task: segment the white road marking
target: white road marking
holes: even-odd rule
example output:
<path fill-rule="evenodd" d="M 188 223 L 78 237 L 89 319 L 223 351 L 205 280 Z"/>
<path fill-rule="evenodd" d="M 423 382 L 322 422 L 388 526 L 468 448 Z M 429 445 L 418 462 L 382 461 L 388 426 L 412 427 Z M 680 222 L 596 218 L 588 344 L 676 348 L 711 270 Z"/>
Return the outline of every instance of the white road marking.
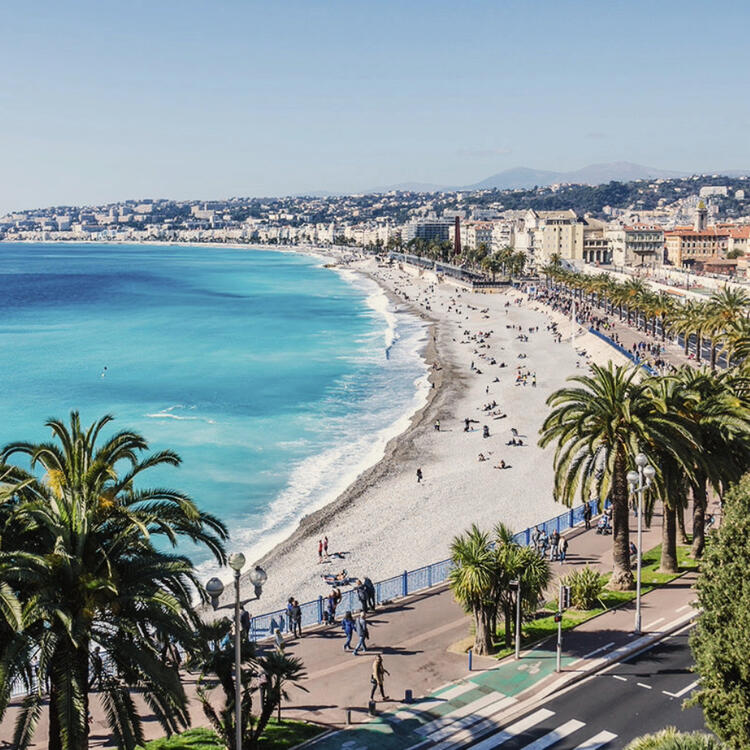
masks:
<path fill-rule="evenodd" d="M 654 626 L 659 623 L 664 621 L 666 619 L 663 617 L 652 622 L 645 626 L 644 630 L 649 630 Z"/>
<path fill-rule="evenodd" d="M 649 689 L 653 689 L 652 686 L 642 683 L 638 682 L 637 685 L 644 688 Z"/>
<path fill-rule="evenodd" d="M 535 741 L 525 746 L 522 750 L 544 750 L 564 738 L 586 725 L 585 722 L 573 719 L 571 719 Z"/>
<path fill-rule="evenodd" d="M 431 710 L 442 705 L 451 699 L 476 688 L 476 683 L 459 683 L 437 696 L 434 695 L 427 699 L 414 702 L 408 707 L 404 707 L 394 714 L 394 718 L 401 720 L 401 719 L 420 718 L 420 714 L 426 714 Z M 430 720 L 428 716 L 425 720 Z"/>
<path fill-rule="evenodd" d="M 554 715 L 553 711 L 546 709 L 539 709 L 538 711 L 516 722 L 508 727 L 504 730 L 473 746 L 472 750 L 491 750 L 501 745 L 529 729 L 539 723 Z"/>
<path fill-rule="evenodd" d="M 676 609 L 675 612 L 680 612 L 690 607 L 691 606 L 690 604 L 686 604 Z"/>
<path fill-rule="evenodd" d="M 510 698 L 499 693 L 492 693 L 481 697 L 416 729 L 417 733 L 423 735 L 438 733 L 447 727 L 456 728 L 463 728 L 471 723 L 475 723 L 487 713 L 494 713 L 504 707 L 516 702 L 515 698 Z M 434 739 L 442 739 L 442 737 L 434 737 Z"/>
<path fill-rule="evenodd" d="M 611 675 L 616 679 L 622 681 L 627 682 L 627 678 L 617 675 Z"/>
<path fill-rule="evenodd" d="M 617 737 L 617 735 L 609 731 L 603 730 L 585 742 L 578 745 L 574 750 L 596 750 L 605 745 Z"/>
<path fill-rule="evenodd" d="M 661 691 L 665 694 L 671 697 L 678 698 L 694 689 L 700 682 L 697 680 L 695 681 L 676 693 L 672 693 L 667 691 Z"/>
<path fill-rule="evenodd" d="M 567 666 L 571 667 L 589 658 L 602 651 L 606 650 L 615 644 L 615 642 L 611 642 L 586 654 L 582 657 L 576 660 Z"/>

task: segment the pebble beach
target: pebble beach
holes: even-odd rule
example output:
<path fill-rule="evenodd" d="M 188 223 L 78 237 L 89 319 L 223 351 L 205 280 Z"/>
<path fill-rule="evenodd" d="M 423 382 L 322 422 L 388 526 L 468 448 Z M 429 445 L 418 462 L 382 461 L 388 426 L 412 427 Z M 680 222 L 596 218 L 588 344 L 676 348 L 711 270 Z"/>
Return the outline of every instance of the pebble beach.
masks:
<path fill-rule="evenodd" d="M 338 265 L 368 276 L 384 288 L 395 310 L 421 316 L 430 326 L 423 354 L 431 372 L 427 402 L 412 418 L 407 431 L 389 441 L 381 461 L 363 472 L 337 499 L 303 519 L 293 534 L 258 561 L 270 575 L 261 600 L 248 606 L 253 615 L 282 607 L 290 595 L 305 603 L 329 592 L 321 575 L 347 569 L 349 576 L 378 580 L 449 557 L 451 539 L 473 523 L 488 529 L 500 521 L 516 532 L 563 512 L 565 507 L 552 500 L 554 447 L 538 448 L 538 432 L 549 410 L 545 400 L 573 375 L 586 373 L 589 362 L 628 361 L 604 342 L 577 326 L 572 342 L 570 320 L 550 311 L 511 286 L 489 293 L 468 290 L 416 267 L 381 264 L 373 257 L 332 257 Z M 329 541 L 329 554 L 341 553 L 319 564 L 317 542 L 326 535 Z M 242 597 L 252 598 L 252 586 L 243 578 Z M 514 439 L 523 445 L 507 445 Z"/>

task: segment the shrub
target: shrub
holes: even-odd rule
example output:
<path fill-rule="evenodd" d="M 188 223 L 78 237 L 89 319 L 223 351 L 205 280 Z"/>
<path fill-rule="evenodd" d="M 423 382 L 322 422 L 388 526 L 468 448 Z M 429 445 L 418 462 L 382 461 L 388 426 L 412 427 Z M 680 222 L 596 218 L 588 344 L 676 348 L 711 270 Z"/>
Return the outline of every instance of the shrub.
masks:
<path fill-rule="evenodd" d="M 597 604 L 603 589 L 605 581 L 604 577 L 597 571 L 586 565 L 583 569 L 577 570 L 566 577 L 563 583 L 571 588 L 571 603 L 574 608 L 582 610 L 586 610 L 594 608 Z"/>
<path fill-rule="evenodd" d="M 669 727 L 654 734 L 646 735 L 635 739 L 627 746 L 625 750 L 722 750 L 724 746 L 720 741 L 708 734 L 696 732 L 690 733 L 680 733 L 673 727 Z"/>

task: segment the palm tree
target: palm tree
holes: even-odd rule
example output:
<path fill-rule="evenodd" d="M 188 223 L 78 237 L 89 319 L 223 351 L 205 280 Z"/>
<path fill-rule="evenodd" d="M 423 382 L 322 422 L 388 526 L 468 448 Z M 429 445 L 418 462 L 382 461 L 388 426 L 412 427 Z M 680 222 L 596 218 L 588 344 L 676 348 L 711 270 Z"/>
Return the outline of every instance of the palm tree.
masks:
<path fill-rule="evenodd" d="M 673 377 L 654 377 L 645 382 L 645 387 L 655 409 L 662 413 L 669 413 L 679 422 L 687 437 L 668 444 L 657 442 L 647 445 L 646 450 L 652 457 L 657 472 L 652 491 L 661 500 L 663 511 L 661 558 L 660 569 L 668 573 L 678 573 L 677 548 L 677 520 L 687 502 L 689 483 L 695 481 L 696 454 L 700 450 L 695 433 L 695 424 L 689 416 L 693 396 L 683 388 L 679 380 Z M 649 524 L 654 503 L 650 501 L 647 511 Z"/>
<path fill-rule="evenodd" d="M 261 738 L 275 709 L 279 712 L 279 722 L 282 701 L 288 698 L 286 690 L 289 684 L 307 692 L 306 688 L 298 683 L 306 677 L 301 659 L 273 651 L 261 656 L 256 655 L 255 644 L 243 639 L 241 643 L 241 702 L 243 722 L 242 733 L 242 747 L 251 750 L 259 747 Z M 193 666 L 200 669 L 198 696 L 207 719 L 229 749 L 236 750 L 234 666 L 234 648 L 232 644 L 232 623 L 227 617 L 214 622 L 200 625 L 200 649 L 193 660 Z M 212 693 L 217 687 L 222 689 L 224 699 L 221 708 L 217 711 Z M 267 678 L 267 689 L 261 690 L 254 678 L 264 673 Z M 253 714 L 254 700 L 257 695 L 257 710 Z"/>
<path fill-rule="evenodd" d="M 38 685 L 49 682 L 49 747 L 53 750 L 77 750 L 88 746 L 88 712 L 90 681 L 90 648 L 96 643 L 102 650 L 109 667 L 103 681 L 101 698 L 117 746 L 131 748 L 143 742 L 142 724 L 129 690 L 137 688 L 168 733 L 189 724 L 185 695 L 176 666 L 162 657 L 163 639 L 191 647 L 198 618 L 192 603 L 194 591 L 205 597 L 189 558 L 168 551 L 181 537 L 206 546 L 222 564 L 227 531 L 219 520 L 199 510 L 189 497 L 170 489 L 136 489 L 141 474 L 152 467 L 180 465 L 180 458 L 170 450 L 140 457 L 149 447 L 142 435 L 124 430 L 100 444 L 101 431 L 113 418 L 106 416 L 83 430 L 78 413 L 72 412 L 69 426 L 58 420 L 47 421 L 56 441 L 38 444 L 12 443 L 0 452 L 2 463 L 18 454 L 29 457 L 32 471 L 41 470 L 42 479 L 18 466 L 8 466 L 6 478 L 14 495 L 12 504 L 4 503 L 6 526 L 22 533 L 2 536 L 3 581 L 13 589 L 31 615 L 26 634 L 34 643 Z M 27 700 L 19 716 L 14 741 L 20 748 L 28 746 L 42 707 L 41 686 Z M 165 549 L 157 549 L 154 541 L 163 538 Z"/>
<path fill-rule="evenodd" d="M 673 727 L 668 727 L 654 734 L 646 735 L 637 738 L 628 744 L 625 750 L 725 750 L 725 745 L 714 736 L 699 732 L 687 733 L 680 733 Z"/>
<path fill-rule="evenodd" d="M 481 262 L 481 266 L 483 270 L 490 273 L 494 283 L 496 275 L 503 267 L 501 262 L 494 254 L 483 258 Z"/>
<path fill-rule="evenodd" d="M 578 494 L 582 500 L 588 500 L 595 491 L 601 501 L 610 498 L 613 510 L 613 551 L 614 569 L 610 584 L 612 588 L 622 590 L 633 587 L 633 576 L 630 568 L 627 471 L 642 446 L 657 445 L 667 450 L 681 441 L 690 442 L 690 434 L 673 414 L 656 409 L 649 391 L 637 380 L 640 369 L 614 365 L 610 362 L 606 367 L 592 364 L 592 375 L 569 378 L 578 386 L 560 389 L 549 397 L 547 404 L 553 408 L 542 426 L 539 444 L 544 447 L 556 441 L 555 464 L 555 497 L 571 506 Z"/>
<path fill-rule="evenodd" d="M 489 535 L 481 530 L 474 524 L 466 533 L 456 536 L 451 545 L 451 558 L 454 566 L 450 573 L 449 580 L 451 588 L 456 599 L 466 611 L 471 613 L 474 619 L 475 630 L 474 653 L 478 655 L 486 655 L 492 651 L 492 624 L 494 620 L 493 613 L 497 606 L 492 594 L 496 579 L 496 558 L 489 545 L 490 541 Z"/>
<path fill-rule="evenodd" d="M 540 597 L 548 586 L 551 579 L 550 563 L 531 548 L 519 545 L 514 540 L 512 531 L 502 523 L 498 523 L 493 530 L 494 542 L 494 552 L 497 562 L 493 596 L 495 603 L 495 611 L 501 613 L 504 619 L 504 638 L 506 647 L 511 647 L 514 631 L 514 621 L 513 614 L 515 610 L 518 591 L 511 587 L 511 581 L 519 580 L 524 611 L 535 612 Z M 497 631 L 494 622 L 492 632 Z"/>
<path fill-rule="evenodd" d="M 742 398 L 731 385 L 729 376 L 713 376 L 703 370 L 684 367 L 677 372 L 676 380 L 684 396 L 685 417 L 691 422 L 696 441 L 700 448 L 693 456 L 694 465 L 690 482 L 693 499 L 693 540 L 692 553 L 694 557 L 701 557 L 705 542 L 705 515 L 709 485 L 721 494 L 731 483 L 737 481 L 746 469 L 750 458 L 750 411 L 747 400 Z"/>
<path fill-rule="evenodd" d="M 734 321 L 747 318 L 750 304 L 750 296 L 746 291 L 725 287 L 721 290 L 713 292 L 708 302 L 707 309 L 708 324 L 711 332 L 711 369 L 715 371 L 717 351 L 720 339 L 724 339 L 728 330 Z"/>

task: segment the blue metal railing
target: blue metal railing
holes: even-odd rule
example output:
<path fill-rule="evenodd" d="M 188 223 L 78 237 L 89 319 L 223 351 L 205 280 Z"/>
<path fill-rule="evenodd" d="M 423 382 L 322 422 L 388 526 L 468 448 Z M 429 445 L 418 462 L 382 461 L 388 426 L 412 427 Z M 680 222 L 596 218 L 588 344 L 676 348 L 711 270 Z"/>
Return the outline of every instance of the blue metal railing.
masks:
<path fill-rule="evenodd" d="M 451 560 L 447 559 L 409 571 L 375 583 L 375 600 L 377 604 L 389 602 L 444 583 L 448 580 L 452 564 Z M 554 531 L 561 532 L 583 523 L 585 503 L 559 515 L 515 534 L 513 538 L 517 544 L 530 547 L 532 534 L 537 525 L 549 535 Z M 254 639 L 262 639 L 271 635 L 274 627 L 278 627 L 284 632 L 289 629 L 285 609 L 251 617 L 251 634 Z M 324 598 L 320 598 L 300 605 L 302 613 L 302 627 L 324 623 Z M 342 592 L 342 599 L 337 608 L 338 612 L 350 611 L 355 612 L 362 608 L 354 590 Z M 597 512 L 598 500 L 588 501 L 593 517 Z"/>
<path fill-rule="evenodd" d="M 383 604 L 446 583 L 453 565 L 451 559 L 447 559 L 409 571 L 405 571 L 395 576 L 375 583 L 375 600 L 377 604 Z M 557 516 L 516 533 L 513 538 L 516 543 L 523 546 L 530 546 L 532 542 L 532 535 L 536 527 L 543 528 L 548 536 L 554 531 L 561 532 L 583 523 L 585 503 Z M 260 640 L 270 637 L 277 626 L 283 632 L 290 630 L 285 610 L 277 610 L 251 618 L 250 636 L 252 640 Z M 324 623 L 325 602 L 322 596 L 317 599 L 300 605 L 302 616 L 302 629 Z M 338 612 L 350 611 L 355 612 L 362 609 L 355 590 L 342 591 L 342 600 L 337 608 Z M 17 697 L 26 693 L 21 684 L 17 683 L 11 690 L 11 697 Z M 593 517 L 598 511 L 598 501 L 594 499 L 588 502 Z M 105 672 L 108 665 L 105 660 Z M 610 504 L 607 500 L 605 507 Z"/>
<path fill-rule="evenodd" d="M 614 340 L 592 327 L 589 327 L 588 331 L 607 343 L 636 364 L 641 366 L 649 375 L 657 375 L 656 371 L 645 363 L 631 352 L 615 342 Z"/>

